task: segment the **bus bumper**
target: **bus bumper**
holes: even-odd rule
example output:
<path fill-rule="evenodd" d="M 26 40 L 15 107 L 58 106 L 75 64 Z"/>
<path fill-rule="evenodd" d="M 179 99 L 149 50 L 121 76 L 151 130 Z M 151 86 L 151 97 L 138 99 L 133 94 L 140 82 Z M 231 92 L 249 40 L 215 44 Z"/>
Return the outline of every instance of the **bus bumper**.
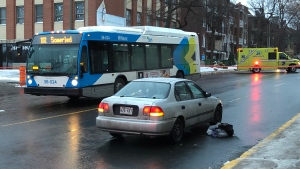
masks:
<path fill-rule="evenodd" d="M 25 94 L 38 95 L 36 96 L 45 95 L 62 96 L 82 96 L 82 89 L 76 88 L 57 88 L 39 87 L 26 87 L 24 88 L 24 92 Z"/>

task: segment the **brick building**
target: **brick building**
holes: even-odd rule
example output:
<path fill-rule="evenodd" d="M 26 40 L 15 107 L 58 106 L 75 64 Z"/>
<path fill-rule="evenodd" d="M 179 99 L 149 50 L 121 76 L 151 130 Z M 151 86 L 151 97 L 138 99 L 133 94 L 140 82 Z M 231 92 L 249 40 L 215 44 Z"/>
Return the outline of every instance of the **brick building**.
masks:
<path fill-rule="evenodd" d="M 85 26 L 92 26 L 97 25 L 97 10 L 103 0 L 24 0 L 1 0 L 0 5 L 0 67 L 13 66 L 13 63 L 24 63 L 26 60 L 26 50 L 29 47 L 24 47 L 25 52 L 23 52 L 22 56 L 17 56 L 15 42 L 30 39 L 36 33 L 44 31 L 75 29 Z M 105 2 L 106 13 L 116 16 L 126 18 L 126 26 L 141 25 L 163 26 L 163 21 L 151 19 L 153 17 L 148 15 L 148 10 L 154 10 L 164 3 L 160 3 L 160 0 L 106 0 Z"/>
<path fill-rule="evenodd" d="M 15 43 L 19 41 L 30 39 L 36 33 L 44 31 L 75 29 L 85 26 L 92 26 L 97 25 L 97 10 L 103 1 L 105 4 L 106 13 L 117 17 L 126 18 L 126 26 L 146 25 L 159 26 L 165 27 L 164 21 L 154 11 L 168 10 L 165 6 L 167 0 L 1 0 L 0 5 L 0 67 L 10 67 L 26 61 L 26 56 L 29 44 L 23 46 L 24 51 L 21 56 L 17 56 L 16 47 Z M 246 38 L 247 26 L 240 23 L 244 20 L 238 15 L 233 14 L 233 24 L 229 29 L 230 21 L 224 22 L 220 28 L 216 33 L 217 37 L 216 44 L 216 53 L 219 59 L 226 59 L 230 51 L 234 52 L 237 47 L 241 46 L 245 46 L 244 42 Z M 194 17 L 194 23 L 187 26 L 183 30 L 197 32 L 199 36 L 201 54 L 209 55 L 209 47 L 210 31 L 206 25 L 205 20 Z M 244 7 L 239 7 L 239 5 L 234 5 L 235 13 L 243 13 Z M 176 27 L 176 22 L 171 22 L 169 27 Z M 179 18 L 180 16 L 175 16 Z"/>

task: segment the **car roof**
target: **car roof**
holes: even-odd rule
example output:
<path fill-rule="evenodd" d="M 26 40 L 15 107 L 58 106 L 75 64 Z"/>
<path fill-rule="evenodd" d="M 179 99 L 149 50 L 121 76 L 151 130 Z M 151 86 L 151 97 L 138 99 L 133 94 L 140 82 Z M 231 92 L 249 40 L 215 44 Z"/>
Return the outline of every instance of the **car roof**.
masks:
<path fill-rule="evenodd" d="M 137 79 L 132 81 L 138 81 L 142 82 L 140 81 L 151 82 L 157 82 L 172 83 L 182 81 L 190 81 L 190 80 L 179 78 L 140 78 L 142 79 Z"/>

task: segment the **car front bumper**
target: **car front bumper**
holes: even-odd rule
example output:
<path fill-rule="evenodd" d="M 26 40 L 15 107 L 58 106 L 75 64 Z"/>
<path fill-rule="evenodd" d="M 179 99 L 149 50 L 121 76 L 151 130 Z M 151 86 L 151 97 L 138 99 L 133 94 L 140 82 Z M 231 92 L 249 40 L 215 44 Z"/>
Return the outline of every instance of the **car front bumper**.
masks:
<path fill-rule="evenodd" d="M 116 133 L 129 134 L 141 135 L 150 136 L 157 136 L 168 135 L 170 132 L 175 122 L 176 118 L 168 120 L 159 121 L 147 120 L 129 119 L 108 117 L 104 116 L 98 116 L 96 119 L 96 126 L 101 129 L 100 130 L 108 132 Z"/>

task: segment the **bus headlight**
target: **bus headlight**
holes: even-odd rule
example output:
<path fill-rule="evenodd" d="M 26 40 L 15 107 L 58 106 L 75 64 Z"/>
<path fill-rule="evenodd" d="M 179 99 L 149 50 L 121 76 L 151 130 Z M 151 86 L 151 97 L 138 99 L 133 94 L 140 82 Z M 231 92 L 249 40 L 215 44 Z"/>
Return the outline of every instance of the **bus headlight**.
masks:
<path fill-rule="evenodd" d="M 32 84 L 32 80 L 30 79 L 28 79 L 28 84 Z"/>
<path fill-rule="evenodd" d="M 78 82 L 77 80 L 73 79 L 71 82 L 73 86 L 77 86 Z"/>

